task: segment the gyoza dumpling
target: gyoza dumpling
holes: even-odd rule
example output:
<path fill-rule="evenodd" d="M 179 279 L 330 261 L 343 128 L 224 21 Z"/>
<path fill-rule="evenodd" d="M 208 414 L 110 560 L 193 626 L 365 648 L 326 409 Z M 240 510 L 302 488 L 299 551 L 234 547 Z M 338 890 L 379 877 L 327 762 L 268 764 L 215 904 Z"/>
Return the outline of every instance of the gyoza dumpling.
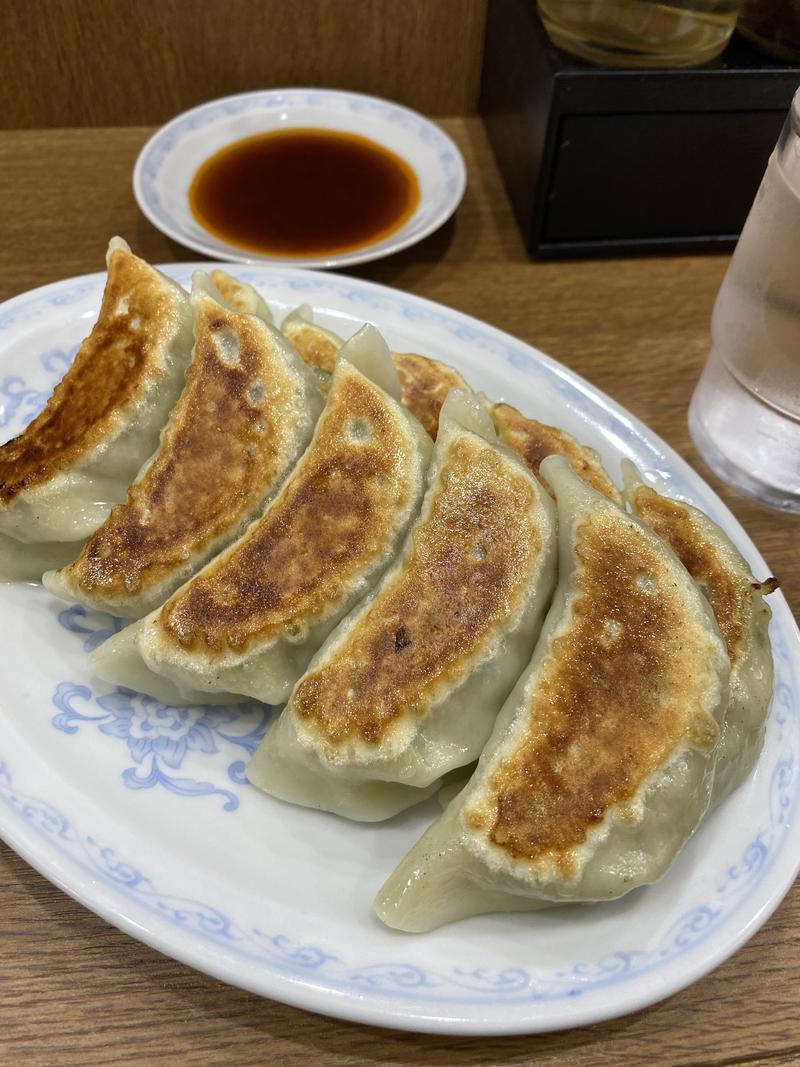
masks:
<path fill-rule="evenodd" d="M 275 323 L 269 307 L 254 287 L 241 281 L 221 270 L 216 269 L 211 272 L 211 278 L 214 285 L 230 309 L 237 312 L 256 315 L 271 326 Z"/>
<path fill-rule="evenodd" d="M 37 580 L 49 569 L 61 566 L 72 558 L 81 548 L 86 539 L 64 542 L 23 542 L 0 533 L 0 582 L 26 581 Z"/>
<path fill-rule="evenodd" d="M 128 486 L 158 444 L 159 434 L 184 383 L 184 370 L 191 354 L 193 313 L 188 295 L 178 285 L 134 255 L 122 238 L 112 238 L 107 253 L 108 277 L 97 322 L 45 407 L 20 435 L 0 447 L 0 578 L 40 577 L 43 570 L 73 558 L 82 543 L 107 517 L 113 505 L 124 500 Z"/>
<path fill-rule="evenodd" d="M 619 505 L 622 501 L 621 494 L 606 473 L 595 450 L 581 444 L 563 430 L 523 416 L 517 409 L 506 403 L 489 404 L 491 413 L 500 441 L 519 455 L 530 469 L 538 476 L 542 460 L 551 455 L 563 455 L 568 459 L 571 467 L 585 483 Z"/>
<path fill-rule="evenodd" d="M 192 300 L 196 311 L 194 356 L 186 374 L 186 384 L 161 438 L 158 452 L 129 489 L 126 503 L 117 506 L 68 567 L 44 574 L 43 583 L 52 593 L 122 617 L 140 617 L 159 605 L 217 552 L 237 538 L 279 488 L 310 441 L 323 401 L 313 375 L 283 335 L 253 314 L 241 314 L 225 307 L 207 275 L 194 274 Z"/>
<path fill-rule="evenodd" d="M 775 578 L 757 582 L 744 559 L 723 531 L 705 514 L 688 504 L 665 498 L 643 483 L 633 464 L 623 462 L 623 470 L 627 497 L 635 514 L 644 520 L 673 550 L 706 595 L 726 643 L 731 665 L 728 703 L 721 731 L 712 798 L 713 806 L 738 786 L 751 771 L 762 748 L 767 715 L 773 690 L 773 663 L 768 633 L 771 611 L 762 597 L 778 588 Z"/>
<path fill-rule="evenodd" d="M 559 525 L 560 581 L 532 661 L 509 698 L 469 783 L 402 861 L 378 894 L 376 910 L 386 924 L 407 931 L 425 931 L 448 921 L 483 912 L 529 910 L 556 903 L 609 900 L 661 877 L 706 811 L 711 793 L 719 728 L 726 702 L 729 667 L 725 646 L 707 603 L 683 565 L 647 526 L 586 486 L 571 470 L 563 457 L 550 457 L 542 463 L 543 473 L 557 495 Z"/>
<path fill-rule="evenodd" d="M 490 732 L 497 712 L 532 650 L 555 580 L 555 515 L 548 495 L 514 455 L 498 447 L 488 414 L 472 396 L 454 389 L 443 407 L 425 501 L 398 559 L 372 595 L 339 625 L 295 688 L 288 705 L 246 768 L 251 782 L 282 799 L 368 821 L 384 819 L 424 798 L 446 772 L 474 761 Z"/>
<path fill-rule="evenodd" d="M 415 353 L 392 353 L 392 359 L 399 377 L 402 403 L 419 421 L 434 441 L 437 433 L 439 412 L 451 387 L 468 389 L 467 384 L 457 371 L 443 363 Z M 308 305 L 302 305 L 290 313 L 283 321 L 281 329 L 298 350 L 301 356 L 318 374 L 323 390 L 326 390 L 339 348 L 344 342 L 338 335 L 316 324 L 312 308 Z"/>
<path fill-rule="evenodd" d="M 99 675 L 171 702 L 183 699 L 206 702 L 203 694 L 228 691 L 253 696 L 271 703 L 284 701 L 321 643 L 347 611 L 367 593 L 393 558 L 406 529 L 418 511 L 432 445 L 422 428 L 398 403 L 399 387 L 386 345 L 374 327 L 366 326 L 341 349 L 327 402 L 310 445 L 275 500 L 241 538 L 174 595 L 161 610 L 110 639 L 94 653 L 93 663 Z"/>
<path fill-rule="evenodd" d="M 312 307 L 304 303 L 288 314 L 281 323 L 281 330 L 296 348 L 304 361 L 313 368 L 319 379 L 323 392 L 327 392 L 336 361 L 337 353 L 344 343 L 341 337 L 315 323 Z"/>
<path fill-rule="evenodd" d="M 434 441 L 437 435 L 440 410 L 451 388 L 469 389 L 468 385 L 457 371 L 443 363 L 415 353 L 393 353 L 392 358 L 400 379 L 403 403 L 423 425 Z"/>

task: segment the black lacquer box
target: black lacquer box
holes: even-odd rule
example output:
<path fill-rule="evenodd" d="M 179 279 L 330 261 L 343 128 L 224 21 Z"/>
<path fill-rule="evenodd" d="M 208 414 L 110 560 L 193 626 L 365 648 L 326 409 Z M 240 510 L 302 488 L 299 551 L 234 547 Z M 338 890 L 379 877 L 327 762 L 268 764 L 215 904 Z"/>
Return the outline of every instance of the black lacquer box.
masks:
<path fill-rule="evenodd" d="M 590 67 L 553 47 L 536 13 L 535 0 L 489 0 L 480 108 L 529 251 L 537 256 L 570 256 L 612 252 L 727 249 L 735 243 L 800 80 L 800 67 L 769 60 L 735 35 L 720 59 L 705 67 L 686 70 L 627 70 Z"/>

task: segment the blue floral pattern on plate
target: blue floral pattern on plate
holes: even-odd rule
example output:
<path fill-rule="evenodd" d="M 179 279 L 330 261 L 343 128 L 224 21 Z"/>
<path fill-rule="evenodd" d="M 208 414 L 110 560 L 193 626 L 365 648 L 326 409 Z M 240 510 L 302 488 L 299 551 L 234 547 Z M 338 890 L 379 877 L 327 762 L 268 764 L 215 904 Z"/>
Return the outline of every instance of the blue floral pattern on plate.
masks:
<path fill-rule="evenodd" d="M 797 826 L 800 695 L 797 634 L 781 602 L 771 629 L 777 667 L 769 753 L 758 770 L 764 781 L 765 808 L 758 816 L 758 826 L 702 898 L 645 946 L 620 943 L 616 950 L 565 961 L 558 967 L 486 966 L 467 938 L 450 966 L 421 965 L 409 940 L 401 940 L 395 958 L 353 960 L 348 942 L 312 943 L 287 931 L 241 921 L 224 902 L 190 896 L 163 883 L 157 873 L 130 859 L 89 827 L 79 826 L 51 800 L 21 793 L 13 776 L 9 751 L 0 753 L 0 798 L 9 816 L 1 824 L 23 853 L 32 849 L 22 827 L 121 901 L 115 914 L 130 917 L 129 926 L 148 925 L 146 916 L 222 953 L 252 962 L 295 983 L 304 975 L 313 975 L 313 986 L 350 997 L 350 1017 L 360 1017 L 364 1004 L 423 1003 L 444 1014 L 462 1004 L 477 1006 L 583 1003 L 605 989 L 633 990 L 649 975 L 678 962 L 681 969 L 693 968 L 713 947 L 719 958 L 720 935 L 742 911 L 753 928 L 752 900 L 768 900 L 765 888 L 777 863 L 786 867 L 786 842 Z M 90 734 L 125 753 L 129 764 L 121 774 L 121 788 L 144 792 L 157 789 L 186 800 L 186 814 L 200 810 L 197 799 L 205 797 L 213 810 L 238 819 L 243 811 L 244 760 L 264 735 L 272 711 L 258 704 L 227 709 L 169 708 L 127 690 L 99 694 L 82 681 L 62 680 L 55 685 L 51 723 L 68 744 L 79 745 Z M 668 473 L 673 492 L 694 501 L 730 530 L 731 517 L 708 489 L 668 448 L 634 419 L 566 369 L 542 357 L 534 359 L 526 345 L 446 309 L 348 278 L 254 267 L 237 273 L 262 288 L 265 277 L 293 296 L 324 306 L 368 308 L 378 321 L 383 313 L 437 330 L 532 379 L 547 379 L 566 409 L 580 412 L 588 407 L 594 424 L 624 453 L 635 456 L 643 466 Z M 36 412 L 74 351 L 50 349 L 30 364 L 49 380 L 32 384 L 22 375 L 11 375 L 0 382 L 0 426 L 12 431 Z M 63 308 L 101 291 L 101 275 L 32 293 L 0 308 L 0 333 L 37 318 L 49 307 Z M 119 621 L 74 605 L 59 612 L 59 623 L 87 651 L 121 627 Z M 184 284 L 194 265 L 169 269 Z M 733 528 L 751 558 L 754 550 Z"/>
<path fill-rule="evenodd" d="M 272 717 L 272 709 L 256 702 L 238 705 L 234 708 L 193 706 L 185 707 L 167 706 L 148 696 L 122 688 L 98 697 L 87 685 L 63 680 L 57 684 L 52 700 L 57 712 L 52 721 L 54 727 L 66 734 L 76 734 L 82 725 L 92 723 L 101 733 L 124 742 L 135 765 L 124 770 L 121 780 L 131 789 L 148 789 L 159 786 L 178 796 L 191 797 L 218 795 L 224 800 L 223 811 L 234 811 L 240 806 L 236 792 L 208 781 L 177 774 L 194 752 L 209 755 L 236 749 L 250 757 L 264 736 Z M 84 650 L 89 651 L 121 628 L 120 620 L 77 604 L 59 612 L 58 621 L 65 629 L 81 638 Z M 238 786 L 247 785 L 243 758 L 236 758 L 227 765 L 227 779 Z"/>
<path fill-rule="evenodd" d="M 0 380 L 0 430 L 16 420 L 27 424 L 43 409 L 52 391 L 52 387 L 59 381 L 74 358 L 78 346 L 74 346 L 70 351 L 55 349 L 46 351 L 39 356 L 39 362 L 53 386 L 43 389 L 37 389 L 27 385 L 25 379 L 17 375 L 6 376 Z"/>
<path fill-rule="evenodd" d="M 153 879 L 119 857 L 112 847 L 99 846 L 91 836 L 82 836 L 63 814 L 46 802 L 19 794 L 13 787 L 7 764 L 0 760 L 0 797 L 42 835 L 57 839 L 60 849 L 73 855 L 81 865 L 119 887 L 165 921 L 220 944 L 246 958 L 266 958 L 286 974 L 314 970 L 315 981 L 337 990 L 357 990 L 360 997 L 391 991 L 393 995 L 416 994 L 423 988 L 434 1003 L 453 1004 L 499 998 L 503 1001 L 530 1003 L 579 998 L 592 990 L 635 981 L 669 960 L 695 949 L 738 908 L 763 877 L 782 844 L 797 808 L 797 764 L 798 708 L 793 687 L 786 680 L 785 668 L 791 666 L 788 650 L 780 641 L 776 650 L 778 674 L 776 720 L 783 753 L 772 772 L 768 820 L 755 839 L 749 841 L 708 902 L 681 916 L 649 950 L 622 950 L 596 960 L 574 962 L 570 967 L 555 969 L 546 980 L 521 967 L 494 971 L 479 967 L 454 966 L 449 973 L 436 972 L 402 961 L 356 966 L 316 945 L 300 945 L 286 935 L 242 927 L 221 909 L 208 903 L 159 892 Z M 209 731 L 201 742 L 206 752 L 217 750 Z M 72 710 L 58 728 L 74 731 Z M 126 726 L 118 734 L 131 741 Z M 89 690 L 82 686 L 84 700 L 89 698 Z M 235 742 L 249 744 L 250 735 Z M 96 718 L 77 714 L 80 720 Z"/>

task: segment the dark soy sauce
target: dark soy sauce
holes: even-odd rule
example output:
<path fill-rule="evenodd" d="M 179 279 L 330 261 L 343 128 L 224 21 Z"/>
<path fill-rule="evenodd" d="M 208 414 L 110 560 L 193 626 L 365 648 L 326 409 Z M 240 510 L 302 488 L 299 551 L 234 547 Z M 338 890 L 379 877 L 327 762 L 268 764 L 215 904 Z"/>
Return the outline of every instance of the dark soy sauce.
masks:
<path fill-rule="evenodd" d="M 243 249 L 281 256 L 321 256 L 360 248 L 386 237 L 405 223 L 419 204 L 419 186 L 415 172 L 403 159 L 363 136 L 335 131 L 297 128 L 252 136 L 223 148 L 203 163 L 193 179 L 189 194 L 191 209 L 198 223 L 220 238 Z"/>

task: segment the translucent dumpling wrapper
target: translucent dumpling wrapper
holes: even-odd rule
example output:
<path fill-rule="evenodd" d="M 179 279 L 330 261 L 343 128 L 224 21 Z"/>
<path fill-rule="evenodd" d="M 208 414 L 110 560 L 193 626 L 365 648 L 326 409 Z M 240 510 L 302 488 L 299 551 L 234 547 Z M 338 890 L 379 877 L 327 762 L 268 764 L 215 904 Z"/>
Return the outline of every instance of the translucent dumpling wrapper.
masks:
<path fill-rule="evenodd" d="M 0 582 L 7 582 L 39 580 L 49 569 L 65 565 L 82 547 L 86 539 L 61 542 L 23 542 L 0 533 Z"/>
<path fill-rule="evenodd" d="M 159 605 L 215 554 L 236 539 L 276 493 L 310 440 L 324 401 L 312 374 L 283 335 L 253 313 L 239 313 L 221 304 L 222 297 L 205 273 L 194 274 L 192 299 L 195 310 L 195 346 L 184 389 L 162 434 L 157 453 L 129 488 L 126 502 L 117 506 L 68 567 L 44 574 L 43 583 L 54 594 L 118 616 L 139 618 Z"/>
<path fill-rule="evenodd" d="M 428 796 L 445 773 L 476 760 L 492 728 L 496 714 L 524 665 L 528 662 L 555 582 L 556 533 L 554 509 L 546 492 L 514 455 L 499 447 L 487 413 L 472 395 L 453 389 L 442 410 L 435 451 L 422 510 L 398 558 L 374 592 L 333 633 L 294 690 L 288 705 L 246 768 L 251 782 L 281 799 L 367 821 L 384 819 Z"/>
<path fill-rule="evenodd" d="M 458 371 L 444 363 L 416 353 L 404 353 L 392 353 L 392 358 L 399 377 L 402 403 L 419 421 L 434 441 L 437 435 L 439 412 L 451 388 L 470 389 Z M 343 342 L 342 338 L 314 322 L 314 314 L 310 305 L 302 305 L 290 313 L 283 321 L 281 329 L 297 348 L 301 356 L 319 375 L 323 390 L 327 387 L 335 363 L 336 355 Z"/>
<path fill-rule="evenodd" d="M 622 504 L 622 496 L 603 468 L 598 455 L 594 449 L 581 444 L 565 431 L 522 415 L 517 409 L 507 403 L 489 403 L 490 410 L 500 441 L 519 455 L 530 469 L 539 477 L 541 462 L 549 455 L 561 455 L 567 458 L 574 472 L 588 485 L 618 504 Z M 542 476 L 544 483 L 549 488 L 546 478 Z"/>
<path fill-rule="evenodd" d="M 664 497 L 643 483 L 633 463 L 623 462 L 626 496 L 632 508 L 673 550 L 707 597 L 724 638 L 731 665 L 728 702 L 722 726 L 711 805 L 716 804 L 742 783 L 753 768 L 763 745 L 767 717 L 773 690 L 774 670 L 768 631 L 771 612 L 763 597 L 778 588 L 774 577 L 758 582 L 743 557 L 720 528 L 700 510 L 686 503 Z"/>
<path fill-rule="evenodd" d="M 647 526 L 583 484 L 562 456 L 544 459 L 541 470 L 556 493 L 559 523 L 559 582 L 533 658 L 512 692 L 469 782 L 395 870 L 378 894 L 375 910 L 386 924 L 407 931 L 425 931 L 455 919 L 486 912 L 532 910 L 560 903 L 610 900 L 662 876 L 709 807 L 720 728 L 727 700 L 729 664 L 724 642 L 706 600 L 677 558 Z"/>
<path fill-rule="evenodd" d="M 311 443 L 275 499 L 241 538 L 174 594 L 161 610 L 113 637 L 96 651 L 92 661 L 99 676 L 150 694 L 169 703 L 220 701 L 226 692 L 243 694 L 272 703 L 283 702 L 319 647 L 340 619 L 371 589 L 395 555 L 408 526 L 419 511 L 432 445 L 422 428 L 399 404 L 399 384 L 386 346 L 376 329 L 366 326 L 341 349 L 326 404 Z"/>
<path fill-rule="evenodd" d="M 270 308 L 255 288 L 249 284 L 243 282 L 224 271 L 216 269 L 211 272 L 212 282 L 230 309 L 239 313 L 256 315 L 269 325 L 274 325 L 274 320 Z"/>
<path fill-rule="evenodd" d="M 39 578 L 44 570 L 73 558 L 84 540 L 104 522 L 114 505 L 125 499 L 128 486 L 158 446 L 159 434 L 182 388 L 192 348 L 193 312 L 189 297 L 180 286 L 131 253 L 123 239 L 112 238 L 107 253 L 108 276 L 97 321 L 44 409 L 19 436 L 0 447 L 0 578 Z"/>

